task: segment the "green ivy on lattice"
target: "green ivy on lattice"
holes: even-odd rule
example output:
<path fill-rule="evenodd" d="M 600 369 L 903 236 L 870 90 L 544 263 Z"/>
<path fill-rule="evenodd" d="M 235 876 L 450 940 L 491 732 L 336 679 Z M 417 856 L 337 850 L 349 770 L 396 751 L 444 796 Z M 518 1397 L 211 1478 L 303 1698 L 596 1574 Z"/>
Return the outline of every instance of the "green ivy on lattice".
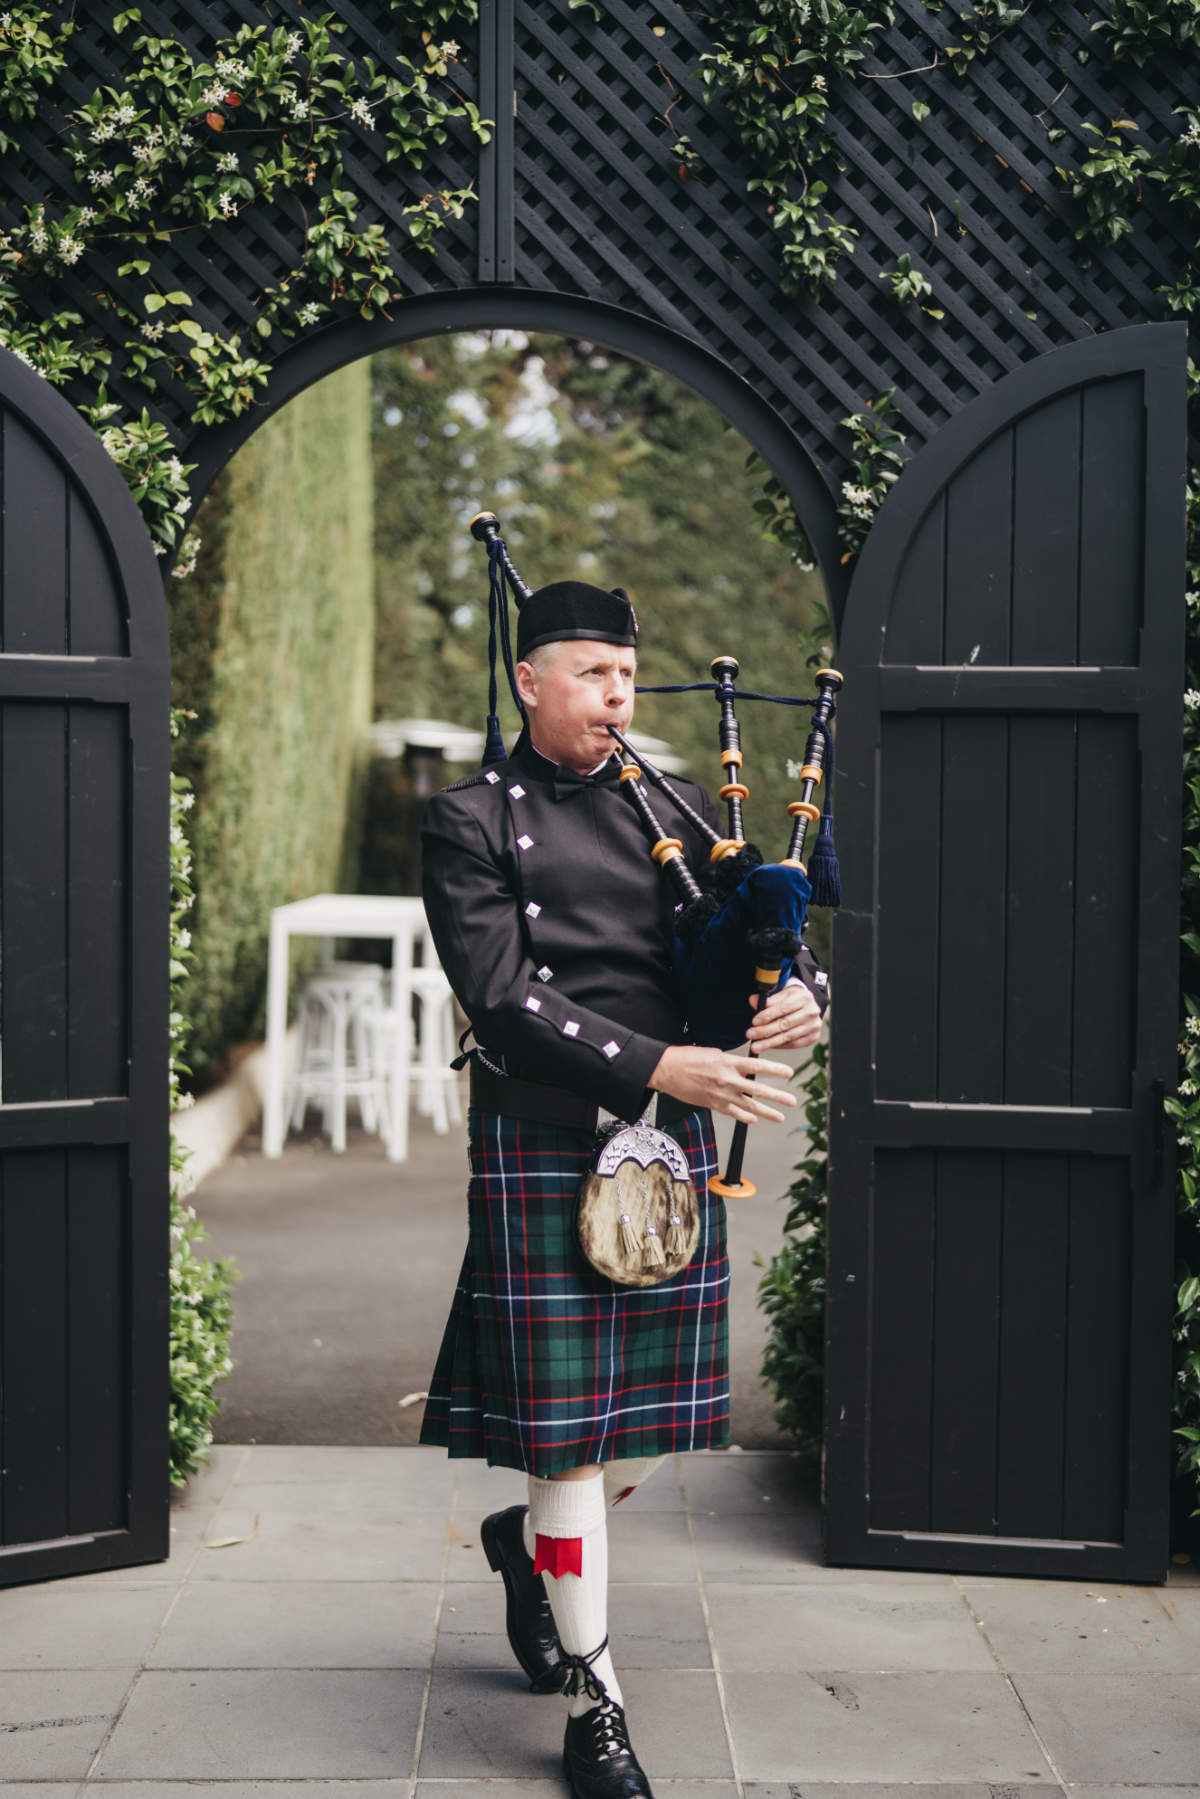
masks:
<path fill-rule="evenodd" d="M 240 416 L 253 404 L 284 341 L 335 312 L 351 309 L 369 320 L 400 296 L 383 226 L 359 224 L 361 203 L 344 176 L 344 154 L 358 133 L 381 132 L 388 156 L 416 167 L 458 120 L 485 142 L 491 125 L 447 80 L 460 45 L 417 22 L 428 19 L 447 29 L 475 18 L 473 3 L 400 9 L 422 48 L 417 60 L 398 55 L 386 71 L 370 58 L 351 59 L 338 47 L 331 15 L 289 26 L 245 25 L 201 59 L 177 40 L 141 31 L 138 7 L 114 14 L 113 28 L 131 37 L 122 87 L 100 87 L 72 114 L 61 148 L 74 173 L 62 189 L 24 208 L 23 220 L 0 235 L 0 343 L 74 397 L 125 471 L 161 554 L 178 545 L 184 529 L 187 468 L 171 455 L 168 439 L 109 398 L 108 385 L 116 374 L 155 395 L 166 382 L 191 392 L 193 421 L 210 426 Z M 235 239 L 239 214 L 255 204 L 280 202 L 286 192 L 303 198 L 304 237 L 291 268 L 259 297 L 248 332 L 221 336 L 192 316 L 195 301 L 183 288 L 161 291 L 151 279 L 150 247 L 180 234 L 228 230 Z M 0 96 L 0 119 L 19 123 L 34 115 L 63 65 L 71 24 L 55 29 L 46 10 L 24 4 L 0 15 L 0 68 L 11 76 Z M 44 313 L 44 289 L 67 268 L 78 268 L 95 279 L 113 322 L 103 338 L 85 334 L 82 317 L 69 308 Z M 423 247 L 476 196 L 469 188 L 421 195 L 404 214 L 414 243 Z M 136 300 L 113 292 L 108 273 L 114 268 L 125 281 L 145 284 Z M 185 540 L 174 573 L 190 573 L 198 544 Z"/>

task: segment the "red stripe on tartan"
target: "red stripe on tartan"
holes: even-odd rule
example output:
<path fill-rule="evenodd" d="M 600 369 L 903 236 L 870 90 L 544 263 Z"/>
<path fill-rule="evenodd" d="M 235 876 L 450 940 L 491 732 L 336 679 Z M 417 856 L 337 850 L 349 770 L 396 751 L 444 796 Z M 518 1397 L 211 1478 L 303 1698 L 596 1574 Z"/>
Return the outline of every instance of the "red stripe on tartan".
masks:
<path fill-rule="evenodd" d="M 582 1538 L 559 1538 L 547 1536 L 538 1533 L 535 1540 L 534 1576 L 544 1572 L 557 1579 L 572 1573 L 582 1579 Z"/>

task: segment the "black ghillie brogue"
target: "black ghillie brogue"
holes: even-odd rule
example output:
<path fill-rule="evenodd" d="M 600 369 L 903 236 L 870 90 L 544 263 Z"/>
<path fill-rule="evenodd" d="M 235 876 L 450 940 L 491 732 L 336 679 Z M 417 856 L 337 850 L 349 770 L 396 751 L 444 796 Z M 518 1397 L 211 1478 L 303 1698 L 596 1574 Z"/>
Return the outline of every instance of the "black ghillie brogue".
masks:
<path fill-rule="evenodd" d="M 606 1696 L 600 1703 L 578 1717 L 569 1718 L 566 1727 L 563 1761 L 565 1775 L 574 1799 L 653 1799 L 652 1790 L 630 1744 L 624 1709 Z"/>
<path fill-rule="evenodd" d="M 524 1544 L 523 1523 L 527 1507 L 516 1505 L 488 1517 L 481 1526 L 481 1540 L 490 1568 L 501 1574 L 506 1590 L 506 1631 L 516 1659 L 530 1681 L 530 1690 L 538 1694 L 562 1692 L 568 1671 L 541 1575 L 533 1573 L 533 1561 Z"/>

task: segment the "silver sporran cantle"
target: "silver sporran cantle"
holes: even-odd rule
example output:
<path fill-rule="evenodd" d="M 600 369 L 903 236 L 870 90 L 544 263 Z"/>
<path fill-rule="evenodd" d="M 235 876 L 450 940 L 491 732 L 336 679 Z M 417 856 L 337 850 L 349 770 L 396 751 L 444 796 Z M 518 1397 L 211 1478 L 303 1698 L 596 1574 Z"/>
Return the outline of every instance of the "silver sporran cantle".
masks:
<path fill-rule="evenodd" d="M 644 1123 L 615 1123 L 602 1133 L 593 1160 L 580 1185 L 575 1214 L 576 1237 L 582 1254 L 599 1273 L 622 1285 L 653 1286 L 677 1274 L 691 1259 L 699 1243 L 700 1221 L 697 1197 L 686 1155 L 674 1137 Z"/>

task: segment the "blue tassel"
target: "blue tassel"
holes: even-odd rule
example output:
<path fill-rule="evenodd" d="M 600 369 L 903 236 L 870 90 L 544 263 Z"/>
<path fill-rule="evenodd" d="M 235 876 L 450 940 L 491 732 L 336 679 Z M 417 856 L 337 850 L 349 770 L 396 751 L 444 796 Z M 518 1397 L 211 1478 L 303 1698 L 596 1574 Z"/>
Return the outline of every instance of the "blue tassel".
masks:
<path fill-rule="evenodd" d="M 480 766 L 484 767 L 507 760 L 507 753 L 501 733 L 498 716 L 489 713 L 487 720 L 485 744 Z"/>
<path fill-rule="evenodd" d="M 841 905 L 840 874 L 833 836 L 831 815 L 826 811 L 821 817 L 817 839 L 807 865 L 808 878 L 812 888 L 811 904 L 835 908 Z"/>

